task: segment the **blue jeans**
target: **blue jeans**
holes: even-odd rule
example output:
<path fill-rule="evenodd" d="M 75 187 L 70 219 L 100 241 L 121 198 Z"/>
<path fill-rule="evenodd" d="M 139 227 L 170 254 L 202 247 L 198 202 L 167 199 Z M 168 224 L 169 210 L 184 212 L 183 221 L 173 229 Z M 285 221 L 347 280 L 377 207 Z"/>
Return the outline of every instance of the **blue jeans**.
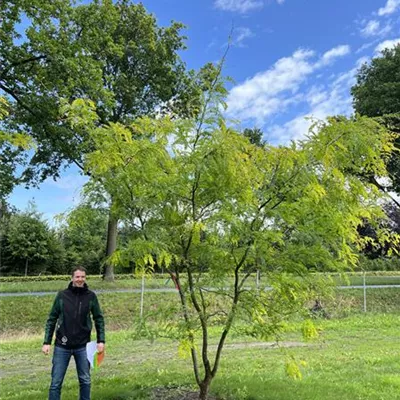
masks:
<path fill-rule="evenodd" d="M 90 400 L 90 390 L 91 386 L 90 373 L 90 365 L 87 359 L 86 347 L 82 347 L 77 349 L 67 349 L 56 346 L 55 345 L 53 357 L 52 378 L 49 393 L 49 400 L 60 400 L 62 384 L 68 367 L 71 356 L 74 356 L 80 388 L 80 393 L 79 400 Z"/>

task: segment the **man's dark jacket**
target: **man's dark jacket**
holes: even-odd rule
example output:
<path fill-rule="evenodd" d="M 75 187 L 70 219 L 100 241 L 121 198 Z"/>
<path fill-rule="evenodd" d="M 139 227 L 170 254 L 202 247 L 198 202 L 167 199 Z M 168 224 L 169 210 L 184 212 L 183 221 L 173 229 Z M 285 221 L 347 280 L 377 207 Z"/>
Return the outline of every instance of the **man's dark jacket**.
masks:
<path fill-rule="evenodd" d="M 57 294 L 48 318 L 45 329 L 44 344 L 51 344 L 52 338 L 56 327 L 56 339 L 55 344 L 57 346 L 69 349 L 84 347 L 90 340 L 92 325 L 90 314 L 92 314 L 95 325 L 97 336 L 97 342 L 105 342 L 104 318 L 96 295 L 92 290 L 91 292 L 85 282 L 84 287 L 74 287 L 71 282 L 66 290 L 61 291 Z"/>

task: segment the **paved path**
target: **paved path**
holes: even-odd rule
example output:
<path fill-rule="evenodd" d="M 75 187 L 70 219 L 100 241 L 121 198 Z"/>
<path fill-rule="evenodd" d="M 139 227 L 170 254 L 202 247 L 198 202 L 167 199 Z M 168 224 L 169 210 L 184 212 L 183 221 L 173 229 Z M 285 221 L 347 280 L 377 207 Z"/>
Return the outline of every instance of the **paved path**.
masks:
<path fill-rule="evenodd" d="M 55 295 L 58 291 L 53 291 L 49 292 L 0 292 L 0 297 L 11 297 L 34 296 L 38 296 Z M 106 289 L 93 290 L 94 292 L 99 293 L 141 293 L 141 288 L 135 289 L 116 289 L 104 290 Z M 144 291 L 150 293 L 177 292 L 176 288 L 149 288 Z M 368 289 L 373 289 L 396 288 L 400 288 L 400 285 L 366 285 L 365 288 Z M 337 286 L 338 289 L 362 289 L 365 287 L 362 285 L 352 285 L 348 286 L 344 285 L 342 286 Z M 270 287 L 266 287 L 263 289 L 267 291 L 273 289 Z"/>

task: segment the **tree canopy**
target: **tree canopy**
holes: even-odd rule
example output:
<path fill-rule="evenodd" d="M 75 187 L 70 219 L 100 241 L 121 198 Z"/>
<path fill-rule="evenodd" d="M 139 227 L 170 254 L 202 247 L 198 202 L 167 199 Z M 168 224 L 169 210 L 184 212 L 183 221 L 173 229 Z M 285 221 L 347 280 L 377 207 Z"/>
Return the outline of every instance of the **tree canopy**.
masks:
<path fill-rule="evenodd" d="M 357 83 L 353 86 L 351 91 L 354 100 L 353 104 L 356 112 L 363 115 L 371 117 L 383 116 L 389 114 L 400 113 L 400 44 L 395 47 L 383 50 L 381 55 L 373 58 L 370 63 L 366 63 L 362 65 L 357 74 Z"/>
<path fill-rule="evenodd" d="M 391 49 L 385 49 L 379 56 L 372 58 L 371 62 L 362 65 L 357 74 L 357 83 L 352 87 L 353 103 L 356 112 L 363 116 L 376 117 L 379 122 L 397 135 L 396 144 L 398 150 L 400 147 L 400 44 Z M 400 192 L 400 159 L 396 150 L 388 161 L 388 169 L 391 180 L 391 185 L 390 189 L 398 193 Z"/>
<path fill-rule="evenodd" d="M 5 203 L 5 200 L 12 191 L 15 185 L 19 182 L 19 178 L 16 174 L 17 165 L 21 166 L 25 164 L 26 158 L 24 153 L 27 149 L 32 148 L 33 143 L 28 136 L 22 133 L 13 133 L 1 131 L 1 125 L 0 126 L 0 203 Z M 0 96 L 0 125 L 2 123 L 3 119 L 8 117 L 9 112 L 9 106 L 7 100 Z"/>
<path fill-rule="evenodd" d="M 108 215 L 107 210 L 100 208 L 94 208 L 86 204 L 80 204 L 64 216 L 62 223 L 58 230 L 61 237 L 61 242 L 65 250 L 65 264 L 70 268 L 75 265 L 83 265 L 87 269 L 89 273 L 99 275 L 105 258 L 104 251 L 106 240 L 106 231 Z"/>
<path fill-rule="evenodd" d="M 71 101 L 77 98 L 91 99 L 96 105 L 96 110 L 101 124 L 118 121 L 126 123 L 138 116 L 170 111 L 179 114 L 189 114 L 194 106 L 198 86 L 192 84 L 194 72 L 187 72 L 177 53 L 185 48 L 182 32 L 183 25 L 175 22 L 164 28 L 158 27 L 154 16 L 148 13 L 142 4 L 136 4 L 126 0 L 113 1 L 107 0 L 78 5 L 69 0 L 60 0 L 49 3 L 42 1 L 31 2 L 19 1 L 2 3 L 2 27 L 6 39 L 0 50 L 0 90 L 8 96 L 13 106 L 6 125 L 12 128 L 22 127 L 37 141 L 37 149 L 31 163 L 31 168 L 26 174 L 26 179 L 43 179 L 49 175 L 57 176 L 60 167 L 66 162 L 82 166 L 82 157 L 91 147 L 84 130 L 74 131 L 64 124 L 58 109 L 63 99 Z M 21 21 L 23 12 L 28 18 L 29 23 L 24 35 L 17 33 L 16 24 Z"/>
<path fill-rule="evenodd" d="M 89 176 L 91 171 L 83 169 L 83 160 L 86 153 L 95 150 L 84 126 L 72 130 L 60 110 L 65 102 L 69 103 L 76 99 L 90 99 L 95 104 L 96 120 L 99 125 L 120 122 L 126 124 L 143 115 L 167 115 L 189 117 L 198 112 L 200 95 L 213 75 L 216 67 L 208 63 L 197 73 L 187 70 L 178 53 L 185 49 L 185 38 L 182 34 L 183 24 L 174 21 L 168 27 L 159 27 L 155 17 L 147 12 L 143 5 L 127 0 L 95 0 L 88 4 L 76 4 L 71 0 L 58 0 L 53 2 L 16 0 L 2 3 L 0 29 L 4 37 L 0 51 L 0 94 L 7 96 L 11 104 L 10 113 L 4 125 L 8 131 L 24 130 L 36 143 L 35 152 L 23 174 L 23 181 L 37 184 L 50 176 L 57 178 L 62 168 L 73 163 Z M 117 215 L 110 215 L 108 229 L 107 254 L 111 254 L 116 247 L 116 235 Z M 23 18 L 28 25 L 22 35 L 17 29 Z M 112 271 L 108 268 L 108 273 L 112 278 Z"/>
<path fill-rule="evenodd" d="M 373 184 L 359 178 L 366 173 L 384 177 L 387 173 L 385 162 L 393 149 L 392 136 L 382 125 L 366 117 L 352 118 L 337 117 L 313 126 L 308 138 L 301 143 L 288 146 L 259 145 L 251 143 L 245 136 L 228 127 L 220 113 L 219 96 L 210 93 L 203 112 L 195 119 L 174 121 L 170 118 L 140 118 L 127 126 L 117 123 L 101 127 L 91 124 L 90 133 L 97 150 L 88 154 L 85 161 L 92 172 L 93 179 L 101 180 L 105 189 L 116 201 L 123 212 L 119 215 L 136 222 L 136 229 L 123 248 L 114 253 L 112 260 L 117 265 L 134 265 L 137 270 L 152 270 L 155 265 L 164 265 L 178 283 L 183 320 L 180 332 L 181 345 L 192 357 L 195 377 L 200 389 L 200 398 L 205 399 L 211 382 L 217 372 L 223 346 L 236 318 L 245 316 L 250 323 L 249 333 L 265 337 L 278 330 L 281 323 L 291 313 L 304 309 L 305 300 L 315 296 L 316 284 L 308 273 L 312 271 L 342 270 L 357 264 L 358 251 L 374 239 L 361 237 L 357 229 L 366 219 L 377 227 L 385 215 L 378 203 L 382 195 Z M 262 270 L 275 290 L 269 293 L 246 289 L 247 278 L 257 270 Z M 208 346 L 208 328 L 216 318 L 223 327 L 216 354 L 211 356 Z M 388 239 L 391 234 L 383 228 L 375 240 Z M 201 351 L 197 349 L 196 336 L 201 338 Z M 84 116 L 92 112 L 90 106 L 85 108 Z M 216 311 L 210 306 L 218 303 L 221 307 Z"/>

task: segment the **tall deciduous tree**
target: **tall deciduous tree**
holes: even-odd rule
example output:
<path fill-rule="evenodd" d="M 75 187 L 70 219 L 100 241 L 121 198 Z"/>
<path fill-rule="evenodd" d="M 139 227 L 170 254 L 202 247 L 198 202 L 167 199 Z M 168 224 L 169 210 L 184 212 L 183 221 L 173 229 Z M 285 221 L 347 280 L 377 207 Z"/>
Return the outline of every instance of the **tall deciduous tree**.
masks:
<path fill-rule="evenodd" d="M 369 63 L 365 63 L 359 70 L 357 76 L 357 83 L 352 87 L 353 103 L 356 112 L 361 115 L 373 117 L 380 123 L 388 129 L 396 134 L 395 145 L 397 149 L 388 160 L 387 166 L 391 180 L 386 180 L 385 184 L 379 182 L 369 175 L 365 177 L 376 184 L 381 190 L 400 193 L 400 159 L 399 155 L 400 143 L 400 47 L 399 45 L 391 49 L 386 49 L 378 56 L 373 58 Z M 370 245 L 367 254 L 371 257 L 375 257 L 386 255 L 391 243 L 387 243 L 382 247 L 377 248 Z M 394 227 L 397 223 L 393 218 L 396 214 L 390 211 L 392 207 L 389 203 L 386 208 L 387 214 L 391 220 L 390 226 Z M 361 230 L 362 234 L 373 236 L 375 235 L 375 229 L 367 224 Z M 391 196 L 391 202 L 397 209 L 397 213 L 400 208 L 400 204 L 395 196 Z"/>
<path fill-rule="evenodd" d="M 222 92 L 213 93 L 214 85 L 204 103 L 204 109 L 196 120 L 174 122 L 169 118 L 137 120 L 128 127 L 118 124 L 91 129 L 91 136 L 96 143 L 96 151 L 88 155 L 86 160 L 94 178 L 102 181 L 105 189 L 114 197 L 127 217 L 136 222 L 136 231 L 124 248 L 114 254 L 113 261 L 118 264 L 134 263 L 138 269 L 151 269 L 156 263 L 165 267 L 177 282 L 183 319 L 179 331 L 181 339 L 180 350 L 188 353 L 192 360 L 195 378 L 200 390 L 199 399 L 207 399 L 211 382 L 217 374 L 225 341 L 237 318 L 246 318 L 249 324 L 248 333 L 266 337 L 278 331 L 282 323 L 291 313 L 301 310 L 308 299 L 315 296 L 315 283 L 309 271 L 341 270 L 356 264 L 358 255 L 357 250 L 366 244 L 366 239 L 359 236 L 357 229 L 364 219 L 373 222 L 384 217 L 378 201 L 382 194 L 375 186 L 359 179 L 360 174 L 367 172 L 377 176 L 386 176 L 385 159 L 393 148 L 392 137 L 385 128 L 369 118 L 334 118 L 325 123 L 314 126 L 307 140 L 290 146 L 254 145 L 242 135 L 227 127 L 219 112 Z M 250 274 L 261 269 L 274 289 L 266 292 L 245 287 Z M 209 326 L 215 322 L 223 326 L 216 352 L 209 350 Z M 381 237 L 388 238 L 388 232 L 383 232 Z"/>
<path fill-rule="evenodd" d="M 9 115 L 9 105 L 5 98 L 0 96 L 0 204 L 5 202 L 7 197 L 11 192 L 13 188 L 19 181 L 19 180 L 15 173 L 17 165 L 21 165 L 25 162 L 26 158 L 24 155 L 24 151 L 32 147 L 33 143 L 28 136 L 22 133 L 11 132 L 4 132 L 2 129 L 3 120 Z"/>
<path fill-rule="evenodd" d="M 365 63 L 359 70 L 357 76 L 357 83 L 352 88 L 353 102 L 355 110 L 358 114 L 370 117 L 377 117 L 378 121 L 397 134 L 396 147 L 400 149 L 400 44 L 393 48 L 383 50 L 382 54 L 372 59 L 370 63 Z M 400 159 L 396 150 L 393 154 L 388 163 L 388 169 L 393 182 L 392 189 L 400 194 Z"/>
<path fill-rule="evenodd" d="M 138 116 L 168 113 L 173 115 L 190 116 L 198 110 L 198 98 L 201 91 L 201 78 L 207 80 L 208 72 L 214 68 L 209 64 L 198 77 L 193 71 L 187 72 L 177 53 L 185 48 L 182 32 L 183 25 L 175 22 L 166 27 L 158 27 L 154 16 L 147 13 L 142 4 L 136 4 L 129 0 L 96 0 L 91 3 L 74 6 L 72 0 L 59 0 L 52 2 L 41 0 L 14 0 L 9 2 L 3 2 L 0 9 L 2 16 L 1 27 L 5 42 L 0 48 L 0 90 L 13 101 L 13 110 L 7 122 L 9 129 L 18 129 L 22 127 L 37 141 L 37 149 L 30 166 L 25 172 L 26 181 L 41 180 L 49 176 L 57 177 L 61 167 L 67 163 L 73 163 L 82 169 L 84 155 L 93 149 L 93 142 L 89 141 L 86 129 L 73 130 L 65 123 L 58 111 L 63 98 L 69 101 L 79 98 L 91 99 L 96 104 L 97 122 L 102 125 L 118 122 L 128 124 Z M 116 245 L 117 217 L 115 205 L 111 205 L 108 239 L 108 253 L 112 252 Z M 25 14 L 28 24 L 23 37 L 18 36 L 16 26 Z M 106 275 L 112 279 L 112 266 L 107 266 Z"/>

